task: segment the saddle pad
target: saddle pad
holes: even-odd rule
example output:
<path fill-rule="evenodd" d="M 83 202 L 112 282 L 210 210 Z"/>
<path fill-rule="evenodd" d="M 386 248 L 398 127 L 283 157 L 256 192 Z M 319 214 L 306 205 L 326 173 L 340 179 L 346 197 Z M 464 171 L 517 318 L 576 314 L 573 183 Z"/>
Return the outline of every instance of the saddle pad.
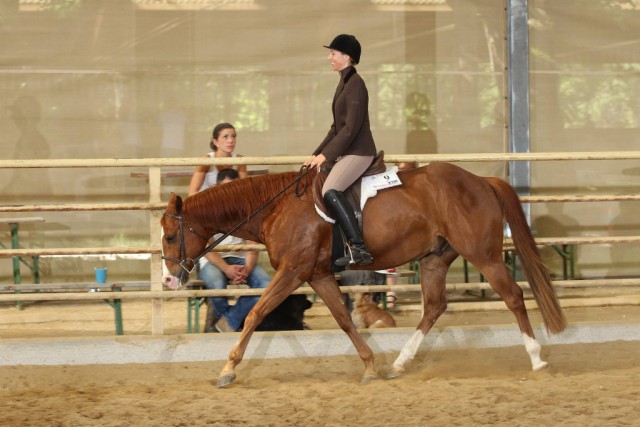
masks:
<path fill-rule="evenodd" d="M 368 199 L 375 196 L 379 190 L 396 186 L 403 185 L 397 174 L 398 170 L 398 166 L 393 166 L 384 172 L 360 178 L 360 211 L 362 211 Z M 329 216 L 325 209 L 324 205 L 320 206 L 318 204 L 321 199 L 319 200 L 315 200 L 315 208 L 318 214 L 327 222 L 334 224 L 335 220 Z M 321 189 L 321 183 L 314 182 L 314 185 L 318 185 Z M 354 205 L 354 209 L 356 209 L 358 205 Z M 358 185 L 357 180 L 354 185 Z M 317 193 L 321 192 L 318 188 Z"/>
<path fill-rule="evenodd" d="M 361 197 L 360 202 L 362 211 L 368 198 L 376 196 L 378 190 L 403 185 L 397 174 L 398 170 L 398 166 L 393 166 L 386 171 L 378 174 L 364 177 L 361 180 Z"/>

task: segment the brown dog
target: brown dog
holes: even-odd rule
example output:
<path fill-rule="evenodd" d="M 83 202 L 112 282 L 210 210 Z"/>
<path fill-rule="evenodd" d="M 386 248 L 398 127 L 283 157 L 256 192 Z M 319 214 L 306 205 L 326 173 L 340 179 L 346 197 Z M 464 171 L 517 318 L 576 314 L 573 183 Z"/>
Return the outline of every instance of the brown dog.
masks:
<path fill-rule="evenodd" d="M 376 303 L 372 301 L 372 295 L 369 293 L 357 293 L 355 297 L 355 307 L 352 314 L 352 318 L 357 328 L 382 328 L 395 327 L 396 325 L 394 318 L 386 311 L 380 308 Z"/>

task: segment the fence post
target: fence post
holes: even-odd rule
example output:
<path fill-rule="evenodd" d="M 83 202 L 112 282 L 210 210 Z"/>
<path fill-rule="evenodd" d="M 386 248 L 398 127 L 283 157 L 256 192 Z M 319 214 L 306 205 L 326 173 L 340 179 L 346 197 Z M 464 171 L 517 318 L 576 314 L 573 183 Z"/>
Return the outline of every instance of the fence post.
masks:
<path fill-rule="evenodd" d="M 161 254 L 156 253 L 152 253 L 150 260 L 150 287 L 151 291 L 162 291 L 162 263 Z M 159 203 L 161 200 L 161 167 L 149 167 L 149 203 Z M 162 335 L 164 332 L 163 309 L 163 298 L 154 298 L 151 300 L 152 306 L 152 321 L 151 328 L 152 335 Z M 160 212 L 151 208 L 149 212 L 150 247 L 157 247 L 161 246 L 161 239 Z"/>

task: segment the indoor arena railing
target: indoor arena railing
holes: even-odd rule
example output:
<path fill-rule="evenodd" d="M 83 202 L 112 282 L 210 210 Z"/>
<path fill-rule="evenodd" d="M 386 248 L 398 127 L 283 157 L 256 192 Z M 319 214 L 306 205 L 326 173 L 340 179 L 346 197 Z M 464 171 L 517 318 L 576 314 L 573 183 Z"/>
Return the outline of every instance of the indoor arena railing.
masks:
<path fill-rule="evenodd" d="M 61 168 L 148 167 L 149 199 L 148 203 L 52 204 L 9 206 L 0 206 L 0 213 L 68 211 L 142 210 L 150 212 L 149 246 L 81 248 L 0 249 L 0 257 L 21 257 L 41 255 L 90 254 L 150 254 L 150 291 L 119 292 L 118 299 L 150 299 L 152 303 L 152 335 L 164 334 L 162 300 L 169 298 L 193 298 L 213 295 L 226 296 L 259 294 L 262 290 L 236 289 L 219 291 L 197 290 L 183 290 L 173 291 L 163 289 L 162 280 L 160 216 L 166 205 L 161 199 L 162 178 L 161 167 L 230 164 L 261 165 L 300 165 L 306 160 L 306 156 L 284 156 L 280 157 L 247 157 L 228 159 L 185 158 L 143 159 L 57 159 L 35 160 L 0 160 L 0 169 L 33 168 Z M 450 154 L 398 155 L 385 155 L 386 163 L 403 162 L 416 162 L 422 164 L 435 161 L 458 162 L 605 160 L 621 160 L 640 159 L 640 152 L 611 152 L 508 153 Z M 640 200 L 640 194 L 603 195 L 521 196 L 522 203 L 563 202 L 634 201 Z M 116 297 L 84 292 L 63 293 L 1 294 L 0 301 L 67 300 L 102 300 Z M 565 238 L 549 239 L 548 243 L 590 244 L 611 243 L 640 243 L 640 236 L 584 238 Z M 392 290 L 397 292 L 416 291 L 416 285 L 371 286 L 343 287 L 344 292 L 382 292 Z M 449 290 L 468 289 L 489 289 L 488 284 L 480 283 L 452 283 L 447 285 Z M 561 286 L 602 286 L 607 279 L 595 280 L 563 281 Z M 602 304 L 624 303 L 640 304 L 628 296 L 607 298 Z M 616 279 L 616 283 L 622 286 L 635 286 L 640 284 L 640 279 Z M 483 309 L 496 303 L 491 301 L 472 303 L 473 309 Z M 312 289 L 304 287 L 294 291 L 301 294 L 313 294 Z M 219 247 L 218 250 L 227 250 L 234 247 Z M 545 244 L 543 239 L 535 239 L 540 244 Z M 526 289 L 527 283 L 519 283 Z M 563 305 L 571 304 L 563 299 Z M 264 249 L 259 244 L 256 249 Z"/>

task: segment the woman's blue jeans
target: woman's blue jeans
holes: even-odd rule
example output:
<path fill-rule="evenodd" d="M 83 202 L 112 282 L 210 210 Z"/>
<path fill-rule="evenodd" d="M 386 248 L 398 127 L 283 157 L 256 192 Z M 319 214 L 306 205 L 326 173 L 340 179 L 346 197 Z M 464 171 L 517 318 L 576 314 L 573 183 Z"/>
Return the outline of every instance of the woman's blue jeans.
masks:
<path fill-rule="evenodd" d="M 237 299 L 236 305 L 230 305 L 226 297 L 209 297 L 209 303 L 213 305 L 216 316 L 219 317 L 224 316 L 231 327 L 237 331 L 242 325 L 245 318 L 258 300 L 260 296 L 244 296 Z M 204 266 L 200 268 L 199 277 L 204 283 L 206 289 L 226 289 L 229 280 L 225 274 L 220 269 L 208 262 Z M 247 285 L 251 288 L 266 288 L 271 279 L 264 269 L 260 266 L 256 265 L 247 279 Z M 236 257 L 227 257 L 223 259 L 230 265 L 245 265 L 245 259 Z"/>

